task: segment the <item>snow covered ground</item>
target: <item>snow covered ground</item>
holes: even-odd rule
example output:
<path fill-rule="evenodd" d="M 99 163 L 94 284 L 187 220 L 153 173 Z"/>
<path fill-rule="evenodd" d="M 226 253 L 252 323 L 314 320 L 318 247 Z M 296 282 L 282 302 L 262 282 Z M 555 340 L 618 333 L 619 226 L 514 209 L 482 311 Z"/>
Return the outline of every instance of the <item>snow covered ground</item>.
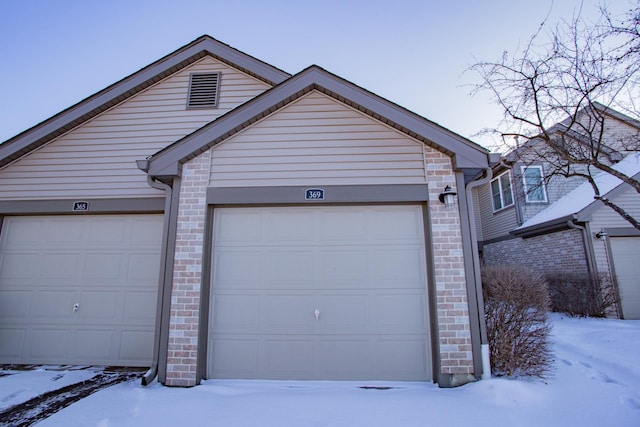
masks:
<path fill-rule="evenodd" d="M 266 381 L 235 381 L 207 380 L 198 387 L 187 389 L 164 387 L 155 383 L 145 388 L 134 382 L 123 383 L 98 392 L 72 405 L 43 421 L 37 426 L 158 426 L 197 425 L 282 427 L 327 426 L 364 426 L 371 427 L 468 425 L 481 426 L 640 426 L 640 321 L 627 321 L 592 319 L 574 319 L 552 314 L 555 362 L 553 375 L 545 380 L 517 379 L 491 379 L 452 389 L 441 389 L 430 383 L 369 383 Z M 0 402 L 12 393 L 6 382 L 16 376 L 0 377 Z M 359 388 L 365 385 L 380 385 L 394 388 L 386 390 Z M 36 388 L 50 380 L 27 378 Z M 17 390 L 27 386 L 15 384 L 11 386 Z M 51 375 L 37 370 L 31 374 Z"/>

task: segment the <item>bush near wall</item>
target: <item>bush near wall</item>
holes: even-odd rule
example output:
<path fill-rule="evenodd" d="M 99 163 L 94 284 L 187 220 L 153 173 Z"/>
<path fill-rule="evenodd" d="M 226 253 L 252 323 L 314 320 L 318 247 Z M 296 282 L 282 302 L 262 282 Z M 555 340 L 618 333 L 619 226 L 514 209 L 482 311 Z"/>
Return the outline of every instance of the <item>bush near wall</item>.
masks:
<path fill-rule="evenodd" d="M 619 300 L 614 283 L 610 276 L 606 274 L 601 274 L 594 278 L 587 274 L 558 272 L 547 276 L 550 291 L 551 307 L 553 311 L 565 313 L 577 317 L 605 317 L 609 314 L 618 315 Z"/>
<path fill-rule="evenodd" d="M 550 308 L 548 286 L 543 276 L 532 271 L 514 266 L 490 266 L 484 268 L 482 272 L 485 306 L 485 315 L 493 375 L 501 376 L 534 376 L 543 377 L 548 373 L 552 359 L 549 342 L 550 326 L 547 320 L 547 314 Z"/>

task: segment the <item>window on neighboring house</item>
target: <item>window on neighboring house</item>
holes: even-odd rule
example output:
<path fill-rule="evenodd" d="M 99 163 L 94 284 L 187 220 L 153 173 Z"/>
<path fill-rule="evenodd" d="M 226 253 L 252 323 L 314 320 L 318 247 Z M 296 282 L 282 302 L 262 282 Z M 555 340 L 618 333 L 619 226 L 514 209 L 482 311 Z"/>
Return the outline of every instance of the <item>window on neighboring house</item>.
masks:
<path fill-rule="evenodd" d="M 219 72 L 213 72 L 211 73 L 194 73 L 190 75 L 189 89 L 187 105 L 188 108 L 215 108 L 218 104 L 220 79 L 221 73 Z"/>
<path fill-rule="evenodd" d="M 522 168 L 523 186 L 527 203 L 532 203 L 547 202 L 546 190 L 544 184 L 544 178 L 542 166 L 523 166 Z"/>
<path fill-rule="evenodd" d="M 514 201 L 511 185 L 510 172 L 508 171 L 491 180 L 491 188 L 493 207 L 494 212 L 507 207 L 513 205 Z"/>

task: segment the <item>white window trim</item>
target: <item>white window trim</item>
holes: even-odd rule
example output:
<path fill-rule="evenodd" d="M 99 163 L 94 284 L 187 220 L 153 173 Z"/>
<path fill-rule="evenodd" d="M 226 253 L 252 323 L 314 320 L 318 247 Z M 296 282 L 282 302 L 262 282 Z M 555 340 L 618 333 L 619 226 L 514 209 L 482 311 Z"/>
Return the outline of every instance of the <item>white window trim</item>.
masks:
<path fill-rule="evenodd" d="M 521 166 L 521 173 L 523 185 L 523 189 L 525 194 L 525 199 L 526 203 L 547 203 L 548 201 L 546 186 L 544 182 L 544 168 L 540 165 L 530 165 L 526 166 Z M 529 200 L 529 189 L 527 186 L 525 170 L 529 168 L 535 168 L 540 170 L 541 183 L 541 187 L 543 195 L 543 200 Z"/>
<path fill-rule="evenodd" d="M 515 201 L 513 190 L 513 182 L 511 178 L 511 174 L 510 170 L 506 170 L 508 171 L 502 173 L 491 180 L 490 185 L 490 193 L 493 212 L 498 212 L 503 210 L 509 207 L 514 205 Z M 506 174 L 508 174 L 510 186 L 511 198 L 511 203 L 507 205 L 505 204 L 504 195 L 504 189 L 502 188 L 502 184 L 501 177 Z M 492 185 L 494 181 L 498 182 L 500 192 L 499 193 L 500 197 L 500 201 L 502 206 L 496 209 L 494 203 Z"/>

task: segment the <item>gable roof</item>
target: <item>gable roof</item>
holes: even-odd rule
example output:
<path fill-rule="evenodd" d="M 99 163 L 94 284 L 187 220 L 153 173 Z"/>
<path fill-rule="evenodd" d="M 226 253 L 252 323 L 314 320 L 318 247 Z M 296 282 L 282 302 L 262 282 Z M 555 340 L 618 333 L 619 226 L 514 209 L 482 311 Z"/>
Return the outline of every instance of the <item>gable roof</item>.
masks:
<path fill-rule="evenodd" d="M 598 102 L 592 102 L 590 105 L 577 112 L 575 115 L 588 114 L 590 109 L 594 110 L 599 115 L 608 116 L 615 120 L 623 123 L 640 131 L 640 121 L 617 111 Z M 562 134 L 569 137 L 579 143 L 589 146 L 590 142 L 587 138 L 578 131 L 574 129 L 568 128 L 572 120 L 571 116 L 548 128 L 547 132 L 549 135 Z M 539 134 L 528 139 L 522 144 L 504 153 L 502 157 L 506 162 L 511 163 L 517 162 L 522 154 L 524 152 L 542 141 Z M 600 148 L 601 152 L 608 157 L 610 161 L 615 162 L 621 160 L 622 156 L 618 151 L 606 145 L 602 144 Z"/>
<path fill-rule="evenodd" d="M 559 226 L 570 220 L 586 221 L 588 216 L 597 208 L 603 205 L 600 201 L 594 199 L 594 191 L 589 182 L 584 182 L 566 195 L 516 228 L 513 233 L 517 235 L 530 235 Z M 602 172 L 593 177 L 601 193 L 609 198 L 614 197 L 620 192 L 626 190 L 626 185 L 619 179 L 605 172 Z M 612 167 L 630 177 L 640 178 L 640 153 L 630 153 L 623 160 Z"/>
<path fill-rule="evenodd" d="M 472 171 L 465 175 L 470 176 L 487 167 L 488 163 L 488 150 L 422 117 L 317 66 L 313 65 L 201 128 L 155 154 L 149 160 L 140 162 L 139 166 L 151 176 L 161 178 L 179 175 L 182 164 L 285 105 L 313 90 L 322 92 L 453 157 L 457 168 Z"/>
<path fill-rule="evenodd" d="M 35 126 L 0 144 L 0 167 L 4 166 L 57 137 L 81 124 L 159 81 L 205 56 L 210 55 L 223 62 L 273 86 L 289 78 L 290 74 L 235 49 L 207 35 L 203 35 L 192 42 L 132 74 Z"/>

